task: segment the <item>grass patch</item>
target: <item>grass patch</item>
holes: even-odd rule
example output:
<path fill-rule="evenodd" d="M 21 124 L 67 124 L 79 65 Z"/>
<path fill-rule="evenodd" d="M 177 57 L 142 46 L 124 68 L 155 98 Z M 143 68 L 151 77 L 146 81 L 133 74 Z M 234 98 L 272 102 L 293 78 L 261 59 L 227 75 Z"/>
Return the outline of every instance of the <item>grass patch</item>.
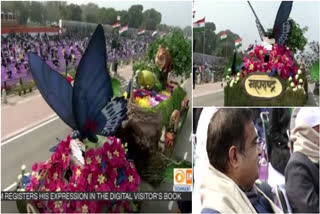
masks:
<path fill-rule="evenodd" d="M 294 92 L 292 89 L 289 89 L 284 92 L 283 96 L 273 100 L 256 100 L 255 98 L 251 97 L 244 92 L 243 89 L 240 84 L 237 84 L 232 87 L 227 86 L 224 90 L 224 100 L 225 106 L 303 106 L 306 104 L 307 100 L 307 95 L 302 91 L 304 90 L 298 90 Z"/>

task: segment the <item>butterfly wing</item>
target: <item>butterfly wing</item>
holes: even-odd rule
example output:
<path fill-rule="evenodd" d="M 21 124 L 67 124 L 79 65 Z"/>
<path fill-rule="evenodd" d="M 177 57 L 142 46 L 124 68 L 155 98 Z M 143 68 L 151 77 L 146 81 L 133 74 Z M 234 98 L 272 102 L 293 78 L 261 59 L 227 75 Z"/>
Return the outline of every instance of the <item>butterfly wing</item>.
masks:
<path fill-rule="evenodd" d="M 102 26 L 98 25 L 79 64 L 74 82 L 73 99 L 73 110 L 77 124 L 79 125 L 79 130 L 83 139 L 91 135 L 97 133 L 98 128 L 103 127 L 102 120 L 97 121 L 102 110 L 111 99 L 112 95 L 112 84 L 111 79 L 106 67 L 106 48 L 104 32 Z"/>
<path fill-rule="evenodd" d="M 285 44 L 288 40 L 289 35 L 291 30 L 291 23 L 288 19 L 291 11 L 293 2 L 291 1 L 282 1 L 280 5 L 279 9 L 277 13 L 276 19 L 274 24 L 273 31 L 272 35 L 273 37 L 279 45 L 285 45 Z"/>
<path fill-rule="evenodd" d="M 127 111 L 127 102 L 124 98 L 117 97 L 114 99 L 105 106 L 101 111 L 101 112 L 96 119 L 98 125 L 97 129 L 97 133 L 104 136 L 110 136 L 115 134 L 121 124 L 121 122 L 125 119 Z"/>
<path fill-rule="evenodd" d="M 74 129 L 78 128 L 77 127 L 74 117 L 72 107 L 72 87 L 65 77 L 59 73 L 50 68 L 40 57 L 33 53 L 29 53 L 29 63 L 34 80 L 41 94 L 47 103 L 57 114 L 67 125 Z"/>

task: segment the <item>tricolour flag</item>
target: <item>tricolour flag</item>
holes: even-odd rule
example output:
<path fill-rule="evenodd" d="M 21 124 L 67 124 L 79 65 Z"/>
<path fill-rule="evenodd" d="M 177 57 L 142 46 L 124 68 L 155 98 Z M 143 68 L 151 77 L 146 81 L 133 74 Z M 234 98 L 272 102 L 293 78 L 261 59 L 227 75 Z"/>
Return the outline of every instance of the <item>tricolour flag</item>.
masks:
<path fill-rule="evenodd" d="M 227 38 L 227 32 L 225 32 L 221 34 L 220 39 L 223 40 Z"/>
<path fill-rule="evenodd" d="M 120 22 L 117 22 L 114 24 L 113 25 L 112 27 L 113 29 L 120 28 L 121 25 Z"/>
<path fill-rule="evenodd" d="M 157 36 L 157 33 L 159 32 L 155 31 L 152 33 L 152 37 L 154 37 L 156 34 Z"/>
<path fill-rule="evenodd" d="M 204 18 L 202 19 L 201 19 L 193 23 L 193 30 L 198 32 L 203 31 L 204 31 L 205 25 L 205 18 Z"/>
<path fill-rule="evenodd" d="M 238 48 L 242 45 L 242 39 L 240 38 L 236 40 L 235 41 L 235 47 Z"/>
<path fill-rule="evenodd" d="M 143 35 L 145 33 L 145 29 L 139 29 L 138 31 L 138 35 Z"/>
<path fill-rule="evenodd" d="M 127 26 L 122 26 L 124 27 L 120 28 L 119 33 L 121 35 L 125 34 L 128 30 L 128 25 L 125 25 Z"/>

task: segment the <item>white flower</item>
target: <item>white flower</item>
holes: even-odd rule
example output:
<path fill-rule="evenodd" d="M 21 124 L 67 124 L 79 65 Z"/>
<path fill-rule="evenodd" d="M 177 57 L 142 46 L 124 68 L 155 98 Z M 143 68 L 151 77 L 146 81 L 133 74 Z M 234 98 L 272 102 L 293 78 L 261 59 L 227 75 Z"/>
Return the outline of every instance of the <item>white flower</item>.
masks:
<path fill-rule="evenodd" d="M 298 89 L 301 89 L 303 87 L 300 85 L 298 85 Z"/>
<path fill-rule="evenodd" d="M 230 87 L 233 87 L 234 81 L 234 79 L 232 79 L 230 83 Z"/>
<path fill-rule="evenodd" d="M 296 87 L 294 88 L 293 89 L 294 92 L 298 90 L 297 89 Z"/>
<path fill-rule="evenodd" d="M 294 83 L 292 81 L 290 85 L 292 87 L 294 87 Z"/>
<path fill-rule="evenodd" d="M 292 77 L 290 76 L 288 80 L 291 82 L 292 81 Z"/>
<path fill-rule="evenodd" d="M 26 165 L 24 163 L 21 167 L 21 169 L 23 172 L 26 168 Z"/>
<path fill-rule="evenodd" d="M 299 79 L 299 83 L 303 83 L 303 80 L 301 79 Z"/>
<path fill-rule="evenodd" d="M 231 70 L 231 68 L 228 68 L 228 72 L 232 71 Z"/>
<path fill-rule="evenodd" d="M 19 182 L 22 178 L 22 174 L 19 174 L 17 178 Z"/>
<path fill-rule="evenodd" d="M 299 68 L 297 73 L 299 74 L 303 73 L 302 72 Z"/>
<path fill-rule="evenodd" d="M 295 76 L 295 79 L 298 79 L 299 77 L 299 75 L 297 73 Z"/>
<path fill-rule="evenodd" d="M 240 77 L 240 72 L 239 73 L 238 71 L 237 76 Z"/>
<path fill-rule="evenodd" d="M 240 79 L 240 77 L 237 77 L 236 80 L 237 83 Z"/>

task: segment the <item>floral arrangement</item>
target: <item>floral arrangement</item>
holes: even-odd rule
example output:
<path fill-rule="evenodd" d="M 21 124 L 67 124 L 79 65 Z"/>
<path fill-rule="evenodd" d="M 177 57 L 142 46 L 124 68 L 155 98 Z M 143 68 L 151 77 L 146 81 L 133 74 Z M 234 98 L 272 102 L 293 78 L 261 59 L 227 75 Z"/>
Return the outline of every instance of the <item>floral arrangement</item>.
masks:
<path fill-rule="evenodd" d="M 287 90 L 292 89 L 293 91 L 302 90 L 304 89 L 303 86 L 302 72 L 293 62 L 289 48 L 285 48 L 276 44 L 274 44 L 269 54 L 269 59 L 266 63 L 265 60 L 268 51 L 262 46 L 257 45 L 253 51 L 249 53 L 249 58 L 245 57 L 243 59 L 242 71 L 233 76 L 226 75 L 226 81 L 228 86 L 232 87 L 239 82 L 247 75 L 251 73 L 258 72 L 265 72 L 272 76 L 277 73 L 283 79 L 287 80 Z M 229 67 L 228 71 L 230 74 L 231 70 Z"/>
<path fill-rule="evenodd" d="M 135 102 L 141 107 L 144 108 L 151 108 L 156 106 L 163 101 L 167 100 L 171 96 L 171 92 L 168 90 L 164 90 L 159 92 L 146 90 L 144 89 L 135 89 L 133 94 Z"/>
<path fill-rule="evenodd" d="M 276 44 L 272 46 L 272 50 L 270 51 L 270 55 L 269 60 L 265 63 L 265 57 L 267 53 L 267 49 L 262 46 L 257 45 L 253 51 L 248 54 L 250 58 L 244 57 L 243 59 L 244 63 L 242 71 L 241 70 L 242 77 L 253 72 L 257 72 L 257 71 L 270 73 L 277 71 L 282 79 L 287 79 L 291 76 L 294 80 L 295 84 L 297 84 L 295 77 L 297 73 L 298 68 L 293 62 L 289 48 L 285 48 Z"/>
<path fill-rule="evenodd" d="M 70 145 L 72 140 L 69 135 L 66 140 L 60 142 L 56 150 L 48 161 L 44 163 L 35 163 L 32 167 L 32 176 L 23 176 L 22 183 L 24 188 L 19 191 L 47 191 L 54 192 L 58 191 L 67 192 L 73 192 L 77 191 L 84 192 L 98 191 L 103 192 L 111 191 L 118 192 L 130 192 L 137 191 L 140 182 L 140 178 L 137 172 L 134 164 L 126 159 L 126 153 L 120 140 L 115 137 L 107 137 L 105 143 L 100 148 L 94 149 L 90 149 L 84 153 L 84 165 L 71 164 L 71 150 Z M 36 207 L 42 212 L 83 213 L 90 212 L 94 213 L 101 212 L 132 212 L 129 201 L 35 201 Z"/>

